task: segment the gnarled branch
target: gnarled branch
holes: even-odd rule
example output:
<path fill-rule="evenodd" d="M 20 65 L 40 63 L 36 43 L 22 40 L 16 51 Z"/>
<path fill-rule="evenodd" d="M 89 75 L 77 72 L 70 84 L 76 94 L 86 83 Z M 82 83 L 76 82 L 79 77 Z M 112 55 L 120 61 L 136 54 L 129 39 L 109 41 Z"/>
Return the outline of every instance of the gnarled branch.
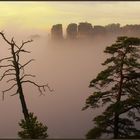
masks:
<path fill-rule="evenodd" d="M 22 44 L 20 48 L 21 50 L 23 46 L 28 43 L 32 42 L 33 40 L 32 39 L 27 41 L 22 41 Z"/>
<path fill-rule="evenodd" d="M 6 81 L 7 83 L 11 81 L 16 81 L 16 78 L 11 78 L 13 79 L 10 79 Z"/>
<path fill-rule="evenodd" d="M 17 56 L 16 61 L 19 62 L 19 54 L 16 54 L 16 58 Z"/>
<path fill-rule="evenodd" d="M 2 59 L 0 59 L 0 63 L 1 62 L 8 59 L 8 60 L 14 57 L 12 57 L 11 55 L 11 57 L 7 57 Z"/>
<path fill-rule="evenodd" d="M 31 52 L 23 49 L 19 51 L 22 51 L 20 52 L 31 53 Z"/>
<path fill-rule="evenodd" d="M 21 80 L 26 77 L 35 77 L 35 75 L 27 74 L 26 74 L 22 76 L 20 80 Z"/>
<path fill-rule="evenodd" d="M 23 40 L 21 45 L 15 53 L 17 53 L 18 55 L 19 51 L 20 53 L 24 45 L 33 41 L 34 40 L 30 40 L 23 42 Z"/>
<path fill-rule="evenodd" d="M 13 37 L 11 41 L 17 49 L 21 49 L 20 48 L 16 43 L 14 40 L 14 39 Z"/>
<path fill-rule="evenodd" d="M 14 88 L 17 84 L 13 84 L 11 87 L 3 91 L 2 90 L 3 96 L 2 97 L 4 101 L 4 96 L 5 92 L 7 92 Z"/>
<path fill-rule="evenodd" d="M 10 45 L 12 45 L 12 43 L 7 40 L 2 30 L 0 33 L 0 34 L 6 42 Z"/>
<path fill-rule="evenodd" d="M 11 67 L 15 67 L 12 65 L 0 65 L 0 68 Z"/>
<path fill-rule="evenodd" d="M 1 80 L 7 76 L 14 75 L 17 75 L 14 73 L 9 73 L 7 74 L 3 74 L 1 78 L 0 77 L 0 81 L 3 81 Z"/>
<path fill-rule="evenodd" d="M 16 86 L 17 84 L 16 83 L 14 84 L 9 88 L 1 92 L 3 92 L 4 93 L 10 90 Z"/>
<path fill-rule="evenodd" d="M 17 89 L 16 93 L 9 95 L 12 96 L 17 95 L 19 93 L 19 89 Z"/>
<path fill-rule="evenodd" d="M 45 87 L 47 87 L 48 88 L 50 92 L 54 91 L 54 90 L 50 88 L 48 84 L 44 85 L 39 85 L 32 81 L 28 80 L 24 81 L 21 81 L 21 83 L 30 83 L 36 86 L 37 88 L 38 86 L 38 89 L 41 94 L 39 95 L 44 95 L 42 91 L 42 89 L 45 93 Z"/>
<path fill-rule="evenodd" d="M 21 65 L 19 69 L 23 68 L 24 67 L 30 63 L 31 62 L 35 60 L 36 59 L 32 59 L 30 60 L 26 63 L 23 65 Z"/>
<path fill-rule="evenodd" d="M 9 72 L 9 71 L 13 71 L 14 70 L 15 72 L 15 69 L 10 69 L 6 70 L 3 74 L 3 75 Z"/>
<path fill-rule="evenodd" d="M 21 70 L 22 68 L 23 72 L 22 74 L 26 73 L 25 72 L 24 67 L 22 67 L 22 66 L 19 62 L 18 64 L 20 68 L 18 69 Z"/>

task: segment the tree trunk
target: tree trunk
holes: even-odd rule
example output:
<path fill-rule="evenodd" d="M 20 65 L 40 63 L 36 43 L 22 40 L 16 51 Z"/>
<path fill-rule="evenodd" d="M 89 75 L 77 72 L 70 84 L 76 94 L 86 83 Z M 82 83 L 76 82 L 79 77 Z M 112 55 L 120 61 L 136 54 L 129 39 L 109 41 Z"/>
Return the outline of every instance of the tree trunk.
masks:
<path fill-rule="evenodd" d="M 120 107 L 119 103 L 121 99 L 122 89 L 124 76 L 123 75 L 123 68 L 125 53 L 122 57 L 121 62 L 120 71 L 120 75 L 119 88 L 117 96 L 117 102 L 116 100 L 117 108 L 116 106 L 117 110 L 115 110 L 114 121 L 114 139 L 120 138 L 119 137 L 119 125 L 118 127 L 119 121 L 119 115 L 121 115 L 117 112 L 120 112 L 118 110 Z"/>
<path fill-rule="evenodd" d="M 24 96 L 21 82 L 20 77 L 20 69 L 18 63 L 16 59 L 16 56 L 14 50 L 14 44 L 12 44 L 11 47 L 11 49 L 13 57 L 13 64 L 15 69 L 16 75 L 16 80 L 18 88 L 19 97 L 21 102 L 22 107 L 22 111 L 24 115 L 25 120 L 29 120 L 29 115 L 26 103 Z"/>
<path fill-rule="evenodd" d="M 119 116 L 116 112 L 115 114 L 114 123 L 114 139 L 117 139 L 119 135 L 119 129 L 118 124 L 119 120 Z"/>
<path fill-rule="evenodd" d="M 20 101 L 21 101 L 22 109 L 24 116 L 25 120 L 28 120 L 29 119 L 29 115 L 27 107 L 24 96 L 21 83 L 20 84 L 20 80 L 17 80 L 18 89 L 19 93 Z"/>

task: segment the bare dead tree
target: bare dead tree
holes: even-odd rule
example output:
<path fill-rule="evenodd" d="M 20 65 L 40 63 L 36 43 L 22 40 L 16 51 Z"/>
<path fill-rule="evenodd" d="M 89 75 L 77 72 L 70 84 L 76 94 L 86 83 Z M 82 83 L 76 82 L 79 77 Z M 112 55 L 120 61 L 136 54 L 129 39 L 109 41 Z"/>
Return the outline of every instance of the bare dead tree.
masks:
<path fill-rule="evenodd" d="M 25 120 L 28 120 L 29 118 L 29 114 L 28 110 L 24 96 L 23 91 L 23 85 L 24 83 L 28 83 L 32 84 L 37 87 L 41 95 L 45 92 L 45 87 L 47 87 L 52 93 L 53 89 L 50 88 L 48 84 L 44 85 L 40 85 L 36 83 L 35 82 L 28 79 L 29 80 L 25 80 L 25 78 L 34 77 L 35 77 L 35 75 L 29 74 L 25 74 L 25 70 L 24 72 L 25 67 L 33 61 L 35 60 L 33 59 L 32 59 L 28 61 L 24 64 L 21 64 L 20 59 L 20 53 L 31 53 L 23 48 L 27 45 L 26 44 L 33 42 L 32 41 L 34 40 L 22 41 L 22 42 L 20 46 L 16 44 L 16 43 L 12 37 L 11 41 L 8 40 L 3 32 L 0 32 L 0 34 L 4 40 L 9 46 L 9 48 L 11 51 L 11 56 L 9 56 L 5 58 L 0 59 L 0 63 L 2 64 L 5 61 L 9 64 L 5 65 L 0 65 L 0 69 L 4 69 L 4 73 L 2 75 L 0 79 L 1 82 L 5 77 L 12 76 L 12 78 L 7 80 L 7 83 L 12 82 L 14 84 L 7 89 L 3 91 L 2 90 L 3 96 L 3 100 L 4 98 L 4 94 L 9 91 L 16 87 L 16 92 L 10 96 L 13 96 L 19 94 L 20 102 L 21 100 L 22 111 L 24 115 Z"/>

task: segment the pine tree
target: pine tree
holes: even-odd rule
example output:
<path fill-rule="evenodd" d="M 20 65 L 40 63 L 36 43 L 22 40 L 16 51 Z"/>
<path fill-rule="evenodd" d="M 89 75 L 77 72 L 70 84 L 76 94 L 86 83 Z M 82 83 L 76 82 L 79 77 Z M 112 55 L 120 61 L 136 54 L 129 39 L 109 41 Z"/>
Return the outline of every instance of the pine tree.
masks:
<path fill-rule="evenodd" d="M 46 126 L 41 123 L 37 121 L 37 117 L 36 116 L 35 117 L 33 113 L 29 113 L 29 119 L 27 121 L 24 119 L 23 118 L 19 124 L 20 126 L 23 130 L 18 132 L 19 137 L 26 139 L 44 139 L 48 137 L 47 132 L 47 128 L 48 130 L 47 126 Z"/>
<path fill-rule="evenodd" d="M 107 136 L 115 138 L 126 138 L 133 137 L 140 138 L 140 132 L 135 126 L 135 122 L 140 120 L 139 113 L 140 115 L 140 60 L 139 62 L 140 54 L 140 47 L 139 49 L 140 42 L 140 38 L 127 37 L 123 37 L 118 37 L 116 42 L 110 46 L 106 47 L 104 52 L 109 56 L 102 65 L 105 66 L 105 70 L 101 71 L 96 78 L 91 81 L 89 87 L 94 89 L 93 94 L 89 96 L 86 100 L 86 106 L 82 109 L 84 110 L 88 108 L 99 108 L 104 105 L 106 107 L 104 111 L 101 115 L 95 117 L 93 121 L 95 122 L 95 127 L 88 132 L 86 136 L 88 138 L 98 138 Z"/>

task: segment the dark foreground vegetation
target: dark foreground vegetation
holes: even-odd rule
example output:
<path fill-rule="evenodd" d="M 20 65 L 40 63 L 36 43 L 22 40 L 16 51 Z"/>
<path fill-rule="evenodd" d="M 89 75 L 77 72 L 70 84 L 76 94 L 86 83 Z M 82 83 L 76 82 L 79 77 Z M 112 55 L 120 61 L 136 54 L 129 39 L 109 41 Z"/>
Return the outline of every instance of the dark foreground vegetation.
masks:
<path fill-rule="evenodd" d="M 86 134 L 86 138 L 90 139 L 93 138 L 103 138 L 106 136 L 116 139 L 121 138 L 140 138 L 140 130 L 135 127 L 135 123 L 140 121 L 140 60 L 139 62 L 140 54 L 140 38 L 127 37 L 118 37 L 117 41 L 110 46 L 106 47 L 104 53 L 108 54 L 108 57 L 103 64 L 106 68 L 98 74 L 96 78 L 91 81 L 89 87 L 93 89 L 93 93 L 88 97 L 86 101 L 86 106 L 82 109 L 93 108 L 100 108 L 105 106 L 105 110 L 103 111 L 101 115 L 95 117 L 94 119 L 95 127 Z"/>

